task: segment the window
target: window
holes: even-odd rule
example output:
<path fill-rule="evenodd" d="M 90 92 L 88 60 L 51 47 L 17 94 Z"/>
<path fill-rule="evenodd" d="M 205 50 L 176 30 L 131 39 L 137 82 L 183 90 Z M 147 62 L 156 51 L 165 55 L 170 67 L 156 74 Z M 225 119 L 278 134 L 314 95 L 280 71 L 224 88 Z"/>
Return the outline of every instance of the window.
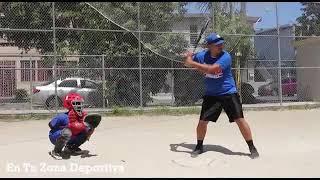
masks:
<path fill-rule="evenodd" d="M 0 97 L 13 97 L 16 89 L 16 74 L 14 69 L 15 67 L 15 61 L 0 61 L 0 85 L 1 83 L 0 90 Z"/>
<path fill-rule="evenodd" d="M 190 43 L 193 45 L 196 43 L 197 37 L 199 35 L 195 34 L 190 34 Z M 190 33 L 197 33 L 197 25 L 190 25 Z"/>
<path fill-rule="evenodd" d="M 81 87 L 83 88 L 96 89 L 96 84 L 93 82 L 85 80 L 81 80 L 80 83 L 81 81 Z"/>
<path fill-rule="evenodd" d="M 52 70 L 48 69 L 42 69 L 45 68 L 45 61 L 41 60 L 43 61 L 37 61 L 38 71 L 38 81 L 48 81 L 52 79 L 53 78 L 52 75 Z"/>
<path fill-rule="evenodd" d="M 77 81 L 75 80 L 64 80 L 66 81 L 62 81 L 59 85 L 59 87 L 75 87 L 73 88 L 79 87 L 77 85 Z"/>
<path fill-rule="evenodd" d="M 30 75 L 32 76 L 32 80 L 35 81 L 35 69 L 34 71 L 35 67 L 35 62 L 34 60 L 32 61 L 21 61 L 21 81 L 29 81 L 31 80 Z M 32 71 L 31 69 L 31 75 L 30 72 L 30 68 L 34 68 Z M 24 68 L 26 69 L 23 69 Z"/>

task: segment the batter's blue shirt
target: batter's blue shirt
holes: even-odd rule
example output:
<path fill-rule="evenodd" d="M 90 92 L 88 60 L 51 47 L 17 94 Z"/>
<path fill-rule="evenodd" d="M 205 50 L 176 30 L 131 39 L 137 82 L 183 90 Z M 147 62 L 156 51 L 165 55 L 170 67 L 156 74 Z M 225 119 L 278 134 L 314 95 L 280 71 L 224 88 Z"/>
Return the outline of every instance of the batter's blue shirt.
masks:
<path fill-rule="evenodd" d="M 205 77 L 205 95 L 210 96 L 217 96 L 229 94 L 237 93 L 237 90 L 235 82 L 232 73 L 232 60 L 231 56 L 228 52 L 224 51 L 217 57 L 211 57 L 210 52 L 209 50 L 203 50 L 193 56 L 193 60 L 199 63 L 204 64 L 219 64 L 222 70 L 222 73 L 218 74 L 206 74 Z"/>

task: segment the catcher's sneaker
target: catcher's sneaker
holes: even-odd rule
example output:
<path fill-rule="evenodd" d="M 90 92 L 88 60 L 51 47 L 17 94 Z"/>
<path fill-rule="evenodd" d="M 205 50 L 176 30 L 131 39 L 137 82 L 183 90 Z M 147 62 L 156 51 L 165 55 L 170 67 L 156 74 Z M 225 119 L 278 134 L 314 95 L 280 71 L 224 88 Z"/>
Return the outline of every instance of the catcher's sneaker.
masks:
<path fill-rule="evenodd" d="M 254 159 L 259 157 L 259 154 L 256 148 L 254 146 L 249 148 L 251 154 L 250 155 L 251 158 Z"/>
<path fill-rule="evenodd" d="M 84 151 L 83 151 L 78 147 L 76 147 L 66 146 L 64 150 L 68 153 L 72 154 L 76 154 L 79 155 L 84 153 Z"/>
<path fill-rule="evenodd" d="M 203 146 L 199 147 L 196 147 L 192 153 L 191 152 L 191 157 L 196 157 L 204 152 L 203 147 Z"/>
<path fill-rule="evenodd" d="M 56 152 L 53 150 L 48 153 L 54 158 L 58 160 L 62 160 L 63 159 L 62 156 L 62 152 Z"/>

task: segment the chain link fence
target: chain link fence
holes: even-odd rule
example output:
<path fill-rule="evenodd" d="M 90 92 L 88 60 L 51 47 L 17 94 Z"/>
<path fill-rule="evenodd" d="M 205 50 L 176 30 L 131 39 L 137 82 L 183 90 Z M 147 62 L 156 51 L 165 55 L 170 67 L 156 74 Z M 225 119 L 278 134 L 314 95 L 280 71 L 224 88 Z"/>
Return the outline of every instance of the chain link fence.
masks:
<path fill-rule="evenodd" d="M 225 47 L 233 59 L 233 72 L 243 104 L 272 104 L 317 102 L 320 97 L 320 85 L 317 81 L 320 64 L 318 60 L 320 47 L 320 32 L 319 21 L 320 3 L 312 2 L 284 2 L 278 3 L 268 2 L 264 3 L 248 2 L 80 2 L 0 2 L 0 90 L 1 112 L 56 112 L 62 109 L 62 99 L 68 92 L 77 92 L 83 95 L 88 108 L 109 109 L 116 107 L 184 106 L 200 105 L 204 90 L 203 75 L 183 65 L 182 53 L 188 50 L 194 50 L 195 43 L 201 29 L 207 19 L 211 19 L 204 36 L 216 31 L 226 39 Z M 202 38 L 196 52 L 203 50 L 204 46 Z"/>

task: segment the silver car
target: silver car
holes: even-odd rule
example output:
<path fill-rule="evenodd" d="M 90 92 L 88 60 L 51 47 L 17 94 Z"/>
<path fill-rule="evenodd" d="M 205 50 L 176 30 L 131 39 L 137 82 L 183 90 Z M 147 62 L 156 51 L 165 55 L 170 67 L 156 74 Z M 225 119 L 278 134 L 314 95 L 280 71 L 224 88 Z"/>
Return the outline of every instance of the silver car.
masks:
<path fill-rule="evenodd" d="M 79 93 L 84 99 L 86 104 L 88 104 L 87 99 L 88 99 L 88 95 L 90 92 L 97 91 L 98 85 L 97 83 L 91 80 L 82 78 L 67 78 L 63 80 L 57 80 L 57 90 L 59 106 L 63 105 L 63 99 L 68 93 L 73 92 Z M 51 108 L 55 107 L 55 82 L 49 82 L 51 83 L 40 86 L 33 87 L 32 103 L 36 105 L 46 106 L 47 108 Z"/>

